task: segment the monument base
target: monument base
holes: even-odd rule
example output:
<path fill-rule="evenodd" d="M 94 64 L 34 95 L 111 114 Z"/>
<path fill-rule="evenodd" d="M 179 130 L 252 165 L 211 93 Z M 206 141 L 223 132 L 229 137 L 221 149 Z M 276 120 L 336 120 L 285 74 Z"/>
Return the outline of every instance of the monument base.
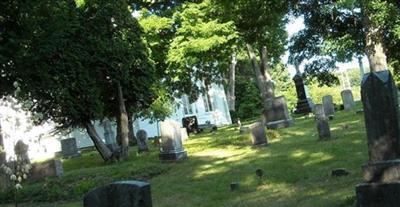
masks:
<path fill-rule="evenodd" d="M 362 166 L 364 180 L 368 182 L 389 182 L 396 181 L 400 180 L 400 159 L 395 160 L 379 161 L 366 164 Z"/>
<path fill-rule="evenodd" d="M 307 98 L 308 99 L 299 100 L 297 103 L 296 108 L 294 112 L 296 114 L 307 114 L 312 112 L 313 105 L 311 99 Z"/>
<path fill-rule="evenodd" d="M 187 159 L 187 152 L 185 151 L 179 151 L 175 152 L 160 152 L 159 157 L 159 159 L 163 162 L 177 162 L 182 161 Z"/>
<path fill-rule="evenodd" d="M 67 159 L 76 158 L 81 156 L 81 154 L 82 153 L 78 152 L 74 154 L 67 154 L 63 155 L 63 159 Z"/>
<path fill-rule="evenodd" d="M 275 121 L 266 123 L 266 127 L 269 129 L 273 129 L 284 128 L 290 127 L 294 125 L 294 120 L 290 118 L 290 119 Z"/>
<path fill-rule="evenodd" d="M 395 207 L 399 206 L 400 200 L 400 182 L 394 182 L 390 183 L 362 183 L 356 186 L 357 207 Z"/>

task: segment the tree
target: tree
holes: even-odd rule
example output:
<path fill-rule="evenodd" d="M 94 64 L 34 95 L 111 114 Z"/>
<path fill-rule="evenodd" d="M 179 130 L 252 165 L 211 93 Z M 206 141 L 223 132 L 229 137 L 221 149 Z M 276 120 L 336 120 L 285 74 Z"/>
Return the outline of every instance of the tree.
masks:
<path fill-rule="evenodd" d="M 154 72 L 146 47 L 141 38 L 142 32 L 138 23 L 131 15 L 127 2 L 120 0 L 111 2 L 104 0 L 93 0 L 87 1 L 77 7 L 74 2 L 65 0 L 56 3 L 47 1 L 32 1 L 28 3 L 20 4 L 15 9 L 16 15 L 9 19 L 23 29 L 23 34 L 16 33 L 11 24 L 5 24 L 4 42 L 13 42 L 18 39 L 19 43 L 7 45 L 1 50 L 12 50 L 16 53 L 7 56 L 2 63 L 4 73 L 18 86 L 19 92 L 17 97 L 21 100 L 30 100 L 30 111 L 40 115 L 39 121 L 50 120 L 54 121 L 62 131 L 78 127 L 86 128 L 87 132 L 105 161 L 115 158 L 118 154 L 109 150 L 102 141 L 95 130 L 92 121 L 102 119 L 106 117 L 113 117 L 117 119 L 122 130 L 118 132 L 122 149 L 122 155 L 127 157 L 127 109 L 139 110 L 147 107 L 155 98 L 151 88 Z"/>

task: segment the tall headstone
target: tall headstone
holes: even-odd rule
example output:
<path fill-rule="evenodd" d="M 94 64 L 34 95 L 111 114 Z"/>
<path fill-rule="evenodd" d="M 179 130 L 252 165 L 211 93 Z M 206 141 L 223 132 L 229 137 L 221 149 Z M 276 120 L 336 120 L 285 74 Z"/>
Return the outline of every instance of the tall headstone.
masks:
<path fill-rule="evenodd" d="M 362 82 L 361 92 L 364 109 L 364 113 L 367 137 L 369 160 L 366 164 L 362 166 L 364 178 L 366 182 L 360 184 L 356 187 L 357 201 L 357 206 L 364 207 L 381 206 L 386 207 L 398 206 L 400 202 L 400 133 L 399 113 L 397 89 L 393 80 L 392 76 L 389 71 L 385 70 L 386 71 L 372 72 L 364 75 Z"/>
<path fill-rule="evenodd" d="M 121 181 L 119 182 L 115 182 L 108 185 L 96 188 L 87 193 L 84 197 L 83 203 L 84 207 L 152 207 L 152 202 L 150 184 L 145 182 L 135 181 Z"/>
<path fill-rule="evenodd" d="M 305 85 L 301 74 L 298 68 L 298 65 L 294 66 L 296 67 L 297 72 L 295 76 L 293 78 L 293 82 L 294 80 L 297 94 L 297 99 L 298 99 L 295 111 L 293 111 L 297 114 L 307 114 L 312 112 L 313 104 L 310 98 L 308 97 L 307 96 Z"/>
<path fill-rule="evenodd" d="M 166 120 L 166 121 L 161 122 L 160 126 L 161 130 L 161 141 L 160 152 L 159 157 L 161 161 L 179 161 L 183 160 L 187 158 L 187 153 L 184 149 L 182 143 L 181 132 L 181 128 L 179 124 L 175 121 L 170 120 Z"/>
<path fill-rule="evenodd" d="M 319 139 L 329 139 L 331 136 L 330 129 L 329 125 L 328 120 L 325 114 L 323 105 L 321 104 L 316 104 L 314 108 L 315 117 L 317 125 L 318 135 L 319 135 Z"/>
<path fill-rule="evenodd" d="M 138 151 L 139 153 L 143 152 L 147 152 L 149 151 L 148 144 L 148 139 L 147 132 L 144 130 L 139 130 L 136 135 L 138 147 Z"/>
<path fill-rule="evenodd" d="M 282 96 L 278 97 L 277 97 L 270 99 L 270 103 L 268 103 L 268 109 L 264 110 L 263 113 L 266 125 L 268 129 L 275 129 L 283 127 L 289 127 L 293 125 L 294 121 L 291 117 L 288 110 L 285 98 Z"/>
<path fill-rule="evenodd" d="M 345 111 L 346 110 L 350 110 L 354 108 L 355 106 L 355 104 L 352 92 L 351 90 L 343 90 L 341 93 L 341 95 Z"/>
<path fill-rule="evenodd" d="M 266 136 L 265 127 L 264 123 L 260 121 L 261 122 L 257 122 L 250 125 L 250 133 L 252 141 L 253 146 L 263 146 L 268 144 L 267 138 Z"/>
<path fill-rule="evenodd" d="M 63 139 L 61 140 L 61 144 L 62 154 L 64 158 L 71 158 L 80 156 L 80 154 L 77 147 L 76 140 L 75 138 L 66 138 L 68 139 Z"/>
<path fill-rule="evenodd" d="M 327 95 L 322 98 L 322 99 L 325 115 L 329 117 L 334 116 L 335 110 L 333 101 L 333 97 L 331 95 Z"/>

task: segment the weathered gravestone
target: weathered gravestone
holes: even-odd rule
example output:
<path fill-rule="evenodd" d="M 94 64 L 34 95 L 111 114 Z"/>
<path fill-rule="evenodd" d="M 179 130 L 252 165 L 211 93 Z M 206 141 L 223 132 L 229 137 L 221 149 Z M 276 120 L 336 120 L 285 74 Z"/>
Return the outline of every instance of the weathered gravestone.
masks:
<path fill-rule="evenodd" d="M 343 90 L 341 93 L 342 100 L 344 107 L 345 110 L 350 110 L 354 108 L 355 106 L 355 104 L 352 92 L 351 90 Z"/>
<path fill-rule="evenodd" d="M 64 158 L 69 158 L 76 157 L 80 156 L 80 154 L 77 147 L 76 140 L 75 138 L 70 138 L 66 139 L 62 139 L 61 142 L 62 154 Z"/>
<path fill-rule="evenodd" d="M 266 125 L 268 129 L 274 129 L 282 127 L 288 127 L 293 126 L 294 122 L 289 113 L 286 102 L 285 98 L 282 96 L 270 99 L 268 105 L 267 109 L 263 111 L 263 113 L 265 120 Z"/>
<path fill-rule="evenodd" d="M 122 181 L 118 182 L 115 182 L 105 186 L 97 188 L 92 190 L 84 196 L 84 207 L 152 207 L 152 202 L 150 184 L 145 182 L 135 181 Z"/>
<path fill-rule="evenodd" d="M 189 138 L 188 133 L 186 128 L 181 128 L 181 137 L 182 141 L 185 141 Z"/>
<path fill-rule="evenodd" d="M 319 139 L 329 139 L 331 136 L 330 129 L 329 125 L 328 120 L 325 114 L 323 105 L 321 104 L 316 104 L 314 110 L 316 120 Z"/>
<path fill-rule="evenodd" d="M 250 133 L 252 141 L 253 146 L 263 146 L 268 144 L 268 143 L 265 130 L 265 126 L 262 121 L 258 122 L 257 122 L 250 125 Z"/>
<path fill-rule="evenodd" d="M 187 153 L 184 149 L 182 143 L 180 126 L 179 123 L 175 122 L 175 121 L 168 120 L 166 121 L 161 122 L 160 126 L 161 130 L 161 141 L 160 152 L 159 157 L 161 161 L 179 161 L 183 160 L 187 158 Z"/>
<path fill-rule="evenodd" d="M 335 108 L 333 102 L 333 97 L 331 95 L 327 95 L 322 98 L 322 99 L 325 115 L 329 117 L 333 117 L 335 112 Z"/>
<path fill-rule="evenodd" d="M 61 177 L 63 174 L 63 168 L 62 164 L 60 160 L 53 159 L 48 161 L 39 163 L 33 163 L 28 178 L 29 180 L 34 181 L 40 180 L 49 177 Z"/>
<path fill-rule="evenodd" d="M 149 151 L 148 144 L 148 139 L 147 132 L 144 130 L 139 130 L 136 135 L 138 147 L 138 151 L 139 153 L 143 152 L 147 152 Z"/>
<path fill-rule="evenodd" d="M 361 90 L 367 136 L 369 162 L 362 166 L 365 182 L 356 186 L 357 202 L 357 206 L 362 207 L 392 207 L 399 206 L 400 200 L 400 137 L 399 114 L 397 89 L 393 80 L 392 76 L 388 70 L 382 70 L 384 71 L 374 72 L 364 75 Z"/>
<path fill-rule="evenodd" d="M 297 99 L 298 99 L 295 111 L 294 112 L 294 113 L 299 114 L 307 114 L 312 112 L 313 104 L 310 98 L 308 97 L 307 96 L 306 90 L 302 76 L 300 71 L 299 70 L 298 65 L 295 65 L 297 73 L 296 74 L 293 78 L 293 80 L 295 83 L 297 95 Z"/>

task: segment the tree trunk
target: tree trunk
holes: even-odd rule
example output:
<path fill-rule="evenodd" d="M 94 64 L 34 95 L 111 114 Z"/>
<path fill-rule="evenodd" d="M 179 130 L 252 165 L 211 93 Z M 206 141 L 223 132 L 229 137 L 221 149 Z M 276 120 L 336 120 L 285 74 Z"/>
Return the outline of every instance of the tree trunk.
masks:
<path fill-rule="evenodd" d="M 133 144 L 131 145 L 136 145 L 137 143 L 137 142 L 134 132 L 134 121 L 132 113 L 129 113 L 128 111 L 128 124 L 129 134 L 128 132 L 129 141 Z"/>
<path fill-rule="evenodd" d="M 103 142 L 100 137 L 97 133 L 93 124 L 89 122 L 89 123 L 86 124 L 86 129 L 89 136 L 93 142 L 97 150 L 100 154 L 102 158 L 105 162 L 109 161 L 113 158 L 113 154 L 107 146 Z"/>
<path fill-rule="evenodd" d="M 261 70 L 257 61 L 255 53 L 253 48 L 250 44 L 246 44 L 249 58 L 250 58 L 254 73 L 255 73 L 258 87 L 260 91 L 263 103 L 264 109 L 268 109 L 270 106 L 270 101 L 273 97 L 273 94 L 270 93 L 271 90 L 268 89 L 268 85 L 266 81 L 265 77 Z"/>
<path fill-rule="evenodd" d="M 236 100 L 235 93 L 235 71 L 237 62 L 235 53 L 234 55 L 233 53 L 229 71 L 229 78 L 227 95 L 228 103 L 228 107 L 230 111 L 235 111 L 235 98 Z"/>
<path fill-rule="evenodd" d="M 261 56 L 261 71 L 264 76 L 266 83 L 266 85 L 268 96 L 272 98 L 275 97 L 274 90 L 274 84 L 271 76 L 269 73 L 270 69 L 268 63 L 268 58 L 267 47 L 265 46 L 263 46 L 260 56 Z"/>
<path fill-rule="evenodd" d="M 117 122 L 117 126 L 119 123 L 119 135 L 117 135 L 121 148 L 121 158 L 125 159 L 128 158 L 129 142 L 129 138 L 128 115 L 126 109 L 122 91 L 122 87 L 118 82 L 118 94 L 119 112 L 119 116 L 117 117 L 118 121 Z"/>
<path fill-rule="evenodd" d="M 370 72 L 376 72 L 386 70 L 388 69 L 387 64 L 387 58 L 384 49 L 382 37 L 382 33 L 379 25 L 374 25 L 377 24 L 372 21 L 372 16 L 369 11 L 368 6 L 370 5 L 364 5 L 363 16 L 363 22 L 365 30 L 366 45 L 365 46 L 365 52 L 368 58 L 370 66 Z"/>

